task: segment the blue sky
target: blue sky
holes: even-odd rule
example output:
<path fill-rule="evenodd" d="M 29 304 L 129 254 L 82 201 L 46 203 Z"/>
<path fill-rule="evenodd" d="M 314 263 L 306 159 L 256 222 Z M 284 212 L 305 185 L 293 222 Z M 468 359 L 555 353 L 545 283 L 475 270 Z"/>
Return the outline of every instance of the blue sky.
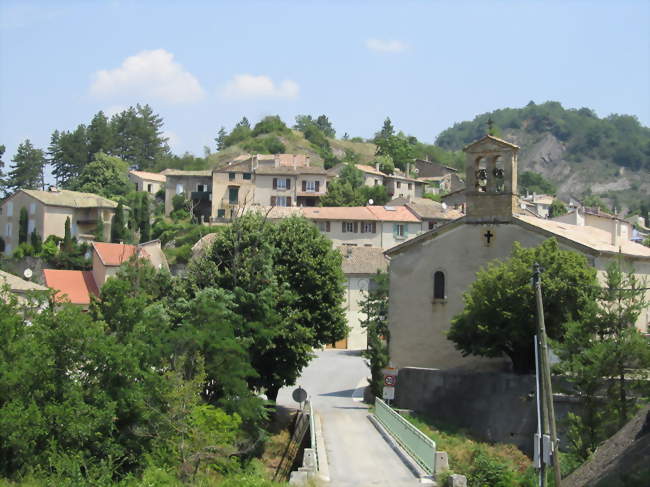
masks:
<path fill-rule="evenodd" d="M 650 117 L 650 1 L 391 1 L 197 1 L 19 2 L 0 0 L 0 143 L 8 146 L 4 160 L 9 162 L 20 142 L 29 137 L 37 147 L 46 148 L 53 130 L 71 130 L 100 110 L 113 113 L 136 103 L 148 103 L 164 118 L 173 151 L 202 154 L 204 145 L 214 148 L 214 137 L 221 124 L 230 129 L 244 114 L 253 122 L 267 114 L 278 114 L 290 124 L 297 114 L 328 114 L 339 135 L 370 137 L 389 115 L 397 128 L 432 143 L 438 133 L 454 123 L 497 108 L 523 106 L 530 101 L 558 100 L 566 107 L 591 107 L 601 116 L 616 113 L 634 114 L 647 127 Z"/>

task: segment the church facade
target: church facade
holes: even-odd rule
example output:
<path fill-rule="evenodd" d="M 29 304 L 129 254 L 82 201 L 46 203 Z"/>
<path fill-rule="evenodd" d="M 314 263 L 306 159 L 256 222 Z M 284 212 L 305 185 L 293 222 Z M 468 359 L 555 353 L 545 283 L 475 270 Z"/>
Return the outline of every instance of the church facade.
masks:
<path fill-rule="evenodd" d="M 589 263 L 595 267 L 602 278 L 609 263 L 621 253 L 626 262 L 634 265 L 636 274 L 650 282 L 650 249 L 627 239 L 614 227 L 609 231 L 547 220 L 523 214 L 519 206 L 517 190 L 517 146 L 488 135 L 466 147 L 466 215 L 386 251 L 390 260 L 389 353 L 394 367 L 420 367 L 446 369 L 470 369 L 493 370 L 506 369 L 510 361 L 506 359 L 489 359 L 471 356 L 463 357 L 446 335 L 453 317 L 463 309 L 463 294 L 475 280 L 477 271 L 493 259 L 505 259 L 510 256 L 514 241 L 525 247 L 537 246 L 550 237 L 555 237 L 561 248 L 576 251 L 586 256 Z M 650 310 L 645 309 L 636 325 L 642 332 L 649 333 Z"/>

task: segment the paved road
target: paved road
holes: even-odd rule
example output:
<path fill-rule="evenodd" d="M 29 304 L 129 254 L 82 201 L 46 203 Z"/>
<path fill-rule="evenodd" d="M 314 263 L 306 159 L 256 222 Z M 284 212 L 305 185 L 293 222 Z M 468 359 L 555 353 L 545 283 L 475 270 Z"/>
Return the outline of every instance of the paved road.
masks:
<path fill-rule="evenodd" d="M 369 375 L 368 369 L 358 352 L 339 350 L 327 350 L 318 352 L 318 356 L 303 373 L 298 382 L 309 393 L 314 407 L 320 415 L 330 470 L 330 486 L 335 487 L 396 487 L 421 485 L 368 419 L 367 407 L 361 402 L 363 388 L 367 384 L 366 379 Z M 295 387 L 281 389 L 277 403 L 295 408 L 296 404 L 291 398 L 291 392 Z"/>

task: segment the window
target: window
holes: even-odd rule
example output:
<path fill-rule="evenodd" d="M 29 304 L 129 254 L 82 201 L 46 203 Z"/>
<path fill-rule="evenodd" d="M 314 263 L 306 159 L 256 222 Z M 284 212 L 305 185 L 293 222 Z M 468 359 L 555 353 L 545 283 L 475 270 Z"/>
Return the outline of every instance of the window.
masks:
<path fill-rule="evenodd" d="M 176 194 L 182 194 L 184 193 L 184 189 L 183 184 L 179 183 L 176 186 Z"/>
<path fill-rule="evenodd" d="M 11 243 L 6 243 L 5 248 L 5 254 L 10 254 L 12 249 L 12 247 Z"/>
<path fill-rule="evenodd" d="M 364 233 L 376 233 L 376 222 L 363 222 L 361 228 L 361 232 Z"/>
<path fill-rule="evenodd" d="M 428 224 L 428 229 L 431 230 L 435 229 L 436 227 L 436 222 L 432 221 L 429 221 Z"/>
<path fill-rule="evenodd" d="M 28 235 L 31 235 L 33 232 L 35 227 L 35 223 L 33 219 L 29 219 L 28 222 Z"/>
<path fill-rule="evenodd" d="M 283 178 L 277 179 L 279 178 L 273 178 L 273 189 L 290 189 L 291 187 L 291 182 L 289 178 Z"/>
<path fill-rule="evenodd" d="M 207 185 L 203 184 L 197 184 L 197 192 L 203 192 L 207 191 Z"/>
<path fill-rule="evenodd" d="M 153 185 L 151 184 L 147 184 L 147 191 L 148 193 L 152 193 L 153 189 Z"/>
<path fill-rule="evenodd" d="M 408 189 L 411 190 L 412 190 L 412 183 L 408 183 Z"/>
<path fill-rule="evenodd" d="M 291 206 L 291 197 L 283 196 L 272 196 L 271 199 L 271 206 L 287 207 Z"/>
<path fill-rule="evenodd" d="M 358 233 L 358 222 L 342 222 L 342 232 L 345 233 Z"/>
<path fill-rule="evenodd" d="M 434 300 L 446 300 L 445 291 L 445 274 L 441 271 L 436 271 L 434 274 L 434 292 L 433 296 Z"/>
<path fill-rule="evenodd" d="M 374 186 L 378 186 L 380 183 L 379 179 L 375 179 L 374 182 Z"/>
<path fill-rule="evenodd" d="M 400 182 L 396 182 L 396 188 L 401 188 L 401 184 Z"/>
<path fill-rule="evenodd" d="M 230 172 L 229 175 L 229 180 L 231 181 L 235 180 L 235 176 L 236 176 L 234 172 Z"/>
<path fill-rule="evenodd" d="M 250 173 L 243 173 L 243 179 L 246 180 L 251 180 L 252 178 L 252 174 Z"/>
<path fill-rule="evenodd" d="M 7 205 L 7 216 L 9 217 L 13 216 L 13 202 L 8 202 Z"/>
<path fill-rule="evenodd" d="M 225 218 L 225 209 L 218 209 L 217 212 L 217 218 Z"/>
<path fill-rule="evenodd" d="M 12 235 L 12 224 L 10 223 L 6 223 L 5 226 L 5 236 L 7 237 L 11 237 Z"/>
<path fill-rule="evenodd" d="M 316 182 L 314 181 L 303 181 L 303 191 L 308 192 L 315 192 L 316 190 Z"/>
<path fill-rule="evenodd" d="M 324 221 L 326 222 L 319 222 L 318 225 L 320 231 L 323 232 L 330 232 L 330 222 L 328 221 Z"/>
<path fill-rule="evenodd" d="M 393 233 L 395 238 L 406 238 L 406 237 L 408 233 L 407 226 L 404 224 L 393 224 Z"/>
<path fill-rule="evenodd" d="M 237 187 L 229 187 L 229 204 L 237 204 L 238 202 L 238 194 L 239 188 Z"/>
<path fill-rule="evenodd" d="M 36 208 L 36 204 L 34 203 L 30 203 L 29 209 L 29 213 L 34 216 Z"/>

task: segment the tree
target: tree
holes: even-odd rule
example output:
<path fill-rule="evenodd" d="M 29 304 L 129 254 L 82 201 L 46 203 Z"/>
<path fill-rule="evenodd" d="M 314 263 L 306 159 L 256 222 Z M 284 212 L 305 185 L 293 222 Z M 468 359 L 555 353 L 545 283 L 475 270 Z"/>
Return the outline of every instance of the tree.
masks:
<path fill-rule="evenodd" d="M 16 154 L 12 160 L 14 164 L 9 172 L 7 186 L 13 191 L 20 189 L 43 189 L 43 171 L 45 163 L 44 155 L 42 150 L 34 148 L 29 139 L 26 140 L 18 146 Z"/>
<path fill-rule="evenodd" d="M 5 174 L 3 168 L 5 167 L 5 163 L 2 159 L 6 150 L 5 145 L 0 145 L 0 197 L 4 197 L 6 194 L 6 185 Z"/>
<path fill-rule="evenodd" d="M 109 156 L 101 152 L 96 154 L 94 160 L 85 166 L 81 174 L 75 179 L 70 184 L 71 189 L 100 195 L 109 198 L 113 198 L 124 195 L 131 189 L 131 184 L 128 178 L 128 166 L 125 162 L 116 157 Z"/>
<path fill-rule="evenodd" d="M 519 190 L 521 194 L 529 193 L 546 194 L 555 195 L 557 190 L 554 184 L 550 181 L 546 179 L 540 174 L 530 171 L 526 171 L 519 173 L 518 182 Z"/>
<path fill-rule="evenodd" d="M 68 187 L 69 183 L 80 174 L 90 158 L 86 125 L 81 124 L 72 132 L 62 131 L 64 132 L 55 131 L 52 135 L 50 145 L 48 149 L 49 161 L 53 168 L 52 172 L 56 179 L 58 184 L 64 187 Z"/>
<path fill-rule="evenodd" d="M 147 242 L 151 240 L 151 218 L 149 202 L 149 194 L 143 193 L 141 198 L 140 215 L 140 219 L 138 223 L 138 226 L 140 234 L 140 242 Z"/>
<path fill-rule="evenodd" d="M 101 209 L 98 209 L 98 215 L 97 224 L 94 233 L 94 237 L 96 242 L 105 242 L 105 228 L 102 211 Z"/>
<path fill-rule="evenodd" d="M 289 132 L 288 128 L 278 115 L 272 116 L 266 116 L 256 124 L 251 133 L 251 136 L 255 137 L 259 135 L 275 133 L 276 134 L 285 134 Z"/>
<path fill-rule="evenodd" d="M 97 153 L 101 152 L 109 155 L 113 149 L 113 135 L 111 126 L 109 120 L 102 111 L 99 111 L 93 118 L 87 130 L 88 152 L 88 162 L 92 161 Z"/>
<path fill-rule="evenodd" d="M 42 247 L 42 238 L 39 234 L 36 228 L 34 228 L 30 235 L 30 241 L 33 248 L 36 254 L 40 254 Z"/>
<path fill-rule="evenodd" d="M 119 202 L 114 215 L 112 219 L 111 228 L 111 243 L 120 243 L 124 241 L 126 237 L 127 230 L 126 230 L 124 213 L 123 206 L 121 202 Z"/>
<path fill-rule="evenodd" d="M 581 414 L 570 416 L 570 439 L 572 450 L 585 460 L 600 443 L 626 424 L 637 408 L 635 397 L 650 397 L 648 382 L 650 366 L 650 350 L 645 339 L 635 325 L 643 310 L 647 308 L 645 297 L 645 283 L 636 277 L 632 268 L 625 273 L 619 259 L 608 266 L 604 287 L 598 292 L 598 301 L 584 311 L 582 320 L 567 323 L 564 339 L 556 347 L 562 360 L 560 367 L 580 398 L 582 403 Z"/>
<path fill-rule="evenodd" d="M 332 125 L 327 116 L 323 114 L 318 117 L 315 122 L 316 126 L 322 131 L 325 136 L 331 138 L 335 138 L 336 132 Z"/>
<path fill-rule="evenodd" d="M 387 139 L 395 134 L 395 130 L 389 117 L 387 117 L 384 122 L 382 128 L 379 132 L 375 134 L 375 144 L 380 139 Z"/>
<path fill-rule="evenodd" d="M 225 148 L 225 141 L 227 134 L 225 128 L 226 127 L 221 126 L 219 130 L 216 139 L 215 137 L 217 151 L 220 151 Z"/>
<path fill-rule="evenodd" d="M 517 241 L 513 246 L 511 257 L 504 261 L 494 260 L 478 271 L 476 280 L 463 296 L 465 304 L 463 311 L 453 318 L 448 337 L 464 355 L 475 355 L 491 357 L 509 356 L 515 373 L 527 373 L 534 370 L 533 336 L 536 332 L 536 306 L 534 294 L 530 284 L 534 262 L 543 267 L 542 282 L 546 328 L 549 338 L 560 339 L 563 332 L 563 324 L 572 320 L 578 320 L 583 309 L 593 303 L 597 285 L 596 272 L 581 254 L 560 249 L 556 240 L 551 238 L 534 248 L 523 248 Z"/>
<path fill-rule="evenodd" d="M 552 218 L 564 215 L 568 212 L 566 205 L 562 201 L 558 199 L 554 199 L 549 209 L 549 217 Z"/>
<path fill-rule="evenodd" d="M 371 391 L 375 397 L 381 397 L 383 389 L 383 369 L 388 366 L 389 360 L 388 344 L 390 339 L 388 324 L 389 286 L 389 277 L 387 273 L 378 271 L 372 280 L 367 293 L 361 303 L 361 312 L 365 315 L 365 319 L 361 322 L 361 326 L 367 330 L 367 349 L 361 354 L 368 360 L 371 373 L 370 383 Z"/>
<path fill-rule="evenodd" d="M 25 207 L 21 207 L 20 211 L 19 220 L 19 243 L 23 243 L 27 242 L 28 234 L 28 212 Z"/>
<path fill-rule="evenodd" d="M 376 155 L 383 156 L 389 156 L 392 160 L 395 166 L 403 170 L 406 170 L 407 164 L 411 163 L 415 157 L 415 150 L 413 145 L 408 141 L 407 137 L 401 133 L 397 135 L 392 135 L 385 137 L 382 136 L 375 140 L 376 147 Z"/>
<path fill-rule="evenodd" d="M 71 226 L 70 217 L 66 217 L 66 220 L 64 226 L 64 237 L 62 245 L 63 252 L 70 253 L 72 250 L 73 244 L 71 232 Z"/>
<path fill-rule="evenodd" d="M 223 142 L 225 148 L 235 145 L 251 137 L 251 131 L 250 124 L 247 118 L 243 117 L 241 121 L 237 123 L 231 132 L 225 138 Z"/>

